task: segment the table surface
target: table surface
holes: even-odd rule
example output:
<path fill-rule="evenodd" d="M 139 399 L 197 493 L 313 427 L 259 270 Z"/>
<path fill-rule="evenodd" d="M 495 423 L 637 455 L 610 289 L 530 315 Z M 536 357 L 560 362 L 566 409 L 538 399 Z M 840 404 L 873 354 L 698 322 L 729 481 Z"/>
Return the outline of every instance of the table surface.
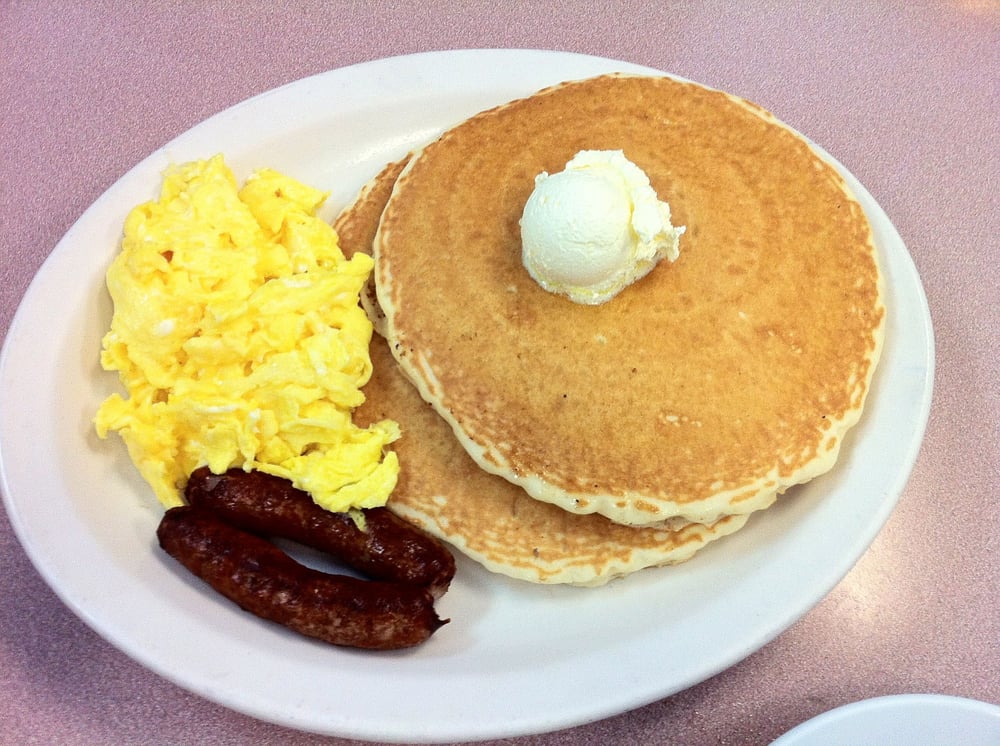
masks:
<path fill-rule="evenodd" d="M 14 0 L 0 6 L 0 150 L 0 330 L 6 334 L 23 293 L 47 255 L 84 210 L 132 166 L 166 142 L 211 115 L 257 93 L 331 68 L 403 53 L 460 48 L 544 48 L 600 55 L 663 69 L 752 99 L 818 142 L 856 175 L 885 209 L 912 253 L 929 301 L 936 337 L 936 382 L 926 437 L 908 484 L 886 526 L 850 573 L 814 609 L 767 646 L 708 681 L 640 709 L 561 732 L 504 740 L 508 744 L 763 744 L 813 715 L 849 702 L 889 693 L 932 692 L 1000 703 L 1000 388 L 997 375 L 1000 290 L 1000 158 L 1000 5 L 990 0 L 942 2 L 624 2 L 370 1 L 263 3 L 234 0 L 186 3 L 99 2 L 71 3 Z M 97 635 L 63 605 L 37 574 L 0 510 L 0 742 L 81 744 L 202 743 L 351 744 L 258 721 L 204 700 L 142 668 Z"/>

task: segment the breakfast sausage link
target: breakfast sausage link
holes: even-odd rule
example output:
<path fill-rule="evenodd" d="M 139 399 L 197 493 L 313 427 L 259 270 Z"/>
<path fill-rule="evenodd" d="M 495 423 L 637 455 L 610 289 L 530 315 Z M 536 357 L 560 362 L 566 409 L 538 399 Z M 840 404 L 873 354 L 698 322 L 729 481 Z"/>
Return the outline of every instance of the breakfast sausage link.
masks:
<path fill-rule="evenodd" d="M 229 525 L 201 507 L 181 506 L 166 511 L 157 530 L 160 546 L 170 555 L 217 591 L 254 615 L 286 626 L 302 634 L 337 645 L 384 650 L 410 647 L 423 642 L 443 624 L 433 607 L 434 600 L 427 589 L 419 586 L 364 580 L 320 572 L 300 564 L 267 540 Z"/>
<path fill-rule="evenodd" d="M 349 514 L 330 512 L 317 505 L 307 493 L 296 488 L 287 480 L 261 472 L 232 469 L 221 475 L 214 474 L 205 466 L 191 473 L 185 492 L 188 503 L 210 510 L 226 522 L 255 534 L 290 539 L 324 552 L 375 579 L 426 586 L 435 597 L 440 597 L 447 589 L 455 573 L 455 560 L 447 548 L 435 538 L 383 508 L 363 510 L 365 529 L 361 530 Z"/>

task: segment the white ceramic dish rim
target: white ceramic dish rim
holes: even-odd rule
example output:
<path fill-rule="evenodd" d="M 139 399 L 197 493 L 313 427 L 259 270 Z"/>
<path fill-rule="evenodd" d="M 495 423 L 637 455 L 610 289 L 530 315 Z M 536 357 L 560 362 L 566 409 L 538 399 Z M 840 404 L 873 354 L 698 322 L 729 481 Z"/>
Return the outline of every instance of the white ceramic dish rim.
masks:
<path fill-rule="evenodd" d="M 1000 706 L 970 698 L 932 693 L 909 693 L 876 697 L 847 704 L 825 712 L 797 726 L 772 742 L 772 746 L 825 746 L 829 744 L 843 744 L 887 746 L 918 743 L 924 746 L 949 746 L 960 743 L 966 746 L 991 746 L 1000 742 Z"/>

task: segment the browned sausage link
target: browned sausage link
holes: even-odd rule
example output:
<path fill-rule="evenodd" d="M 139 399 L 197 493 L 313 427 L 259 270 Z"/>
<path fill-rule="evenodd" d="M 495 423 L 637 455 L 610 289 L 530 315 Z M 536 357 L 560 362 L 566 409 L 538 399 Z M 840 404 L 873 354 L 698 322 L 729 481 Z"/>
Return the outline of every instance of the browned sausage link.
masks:
<path fill-rule="evenodd" d="M 398 649 L 420 644 L 443 624 L 433 607 L 434 600 L 427 589 L 419 586 L 366 580 L 324 573 L 300 564 L 267 540 L 228 525 L 205 509 L 183 505 L 166 511 L 157 530 L 160 546 L 195 575 L 247 611 L 257 616 L 286 626 L 302 634 L 337 645 L 373 649 Z"/>
<path fill-rule="evenodd" d="M 438 540 L 383 508 L 364 510 L 366 530 L 361 530 L 348 514 L 330 512 L 317 505 L 307 493 L 297 489 L 287 480 L 264 473 L 233 469 L 222 475 L 215 475 L 205 466 L 190 475 L 186 490 L 188 503 L 211 510 L 226 522 L 258 535 L 287 538 L 327 553 L 372 578 L 427 586 L 435 597 L 440 597 L 447 589 L 455 573 L 455 561 L 448 549 Z"/>

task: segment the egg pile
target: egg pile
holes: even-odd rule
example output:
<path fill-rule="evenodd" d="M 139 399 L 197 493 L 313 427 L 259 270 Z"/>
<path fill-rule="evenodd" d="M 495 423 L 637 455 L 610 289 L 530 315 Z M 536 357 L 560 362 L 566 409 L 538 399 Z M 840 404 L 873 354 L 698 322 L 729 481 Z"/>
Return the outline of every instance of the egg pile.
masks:
<path fill-rule="evenodd" d="M 256 171 L 241 188 L 221 156 L 176 166 L 165 173 L 160 198 L 134 208 L 126 219 L 121 249 L 107 272 L 107 284 L 115 306 L 111 326 L 103 340 L 102 367 L 117 372 L 128 395 L 112 394 L 98 410 L 94 424 L 101 438 L 116 430 L 123 439 L 133 462 L 165 507 L 179 505 L 189 473 L 206 464 L 216 474 L 232 467 L 262 471 L 289 479 L 323 507 L 335 511 L 384 505 L 395 485 L 399 468 L 396 455 L 385 447 L 400 436 L 397 423 L 386 420 L 361 429 L 352 422 L 352 410 L 364 401 L 363 387 L 371 375 L 369 348 L 373 327 L 357 301 L 372 268 L 372 259 L 360 252 L 347 260 L 339 248 L 336 231 L 315 214 L 328 195 L 268 168 Z"/>

